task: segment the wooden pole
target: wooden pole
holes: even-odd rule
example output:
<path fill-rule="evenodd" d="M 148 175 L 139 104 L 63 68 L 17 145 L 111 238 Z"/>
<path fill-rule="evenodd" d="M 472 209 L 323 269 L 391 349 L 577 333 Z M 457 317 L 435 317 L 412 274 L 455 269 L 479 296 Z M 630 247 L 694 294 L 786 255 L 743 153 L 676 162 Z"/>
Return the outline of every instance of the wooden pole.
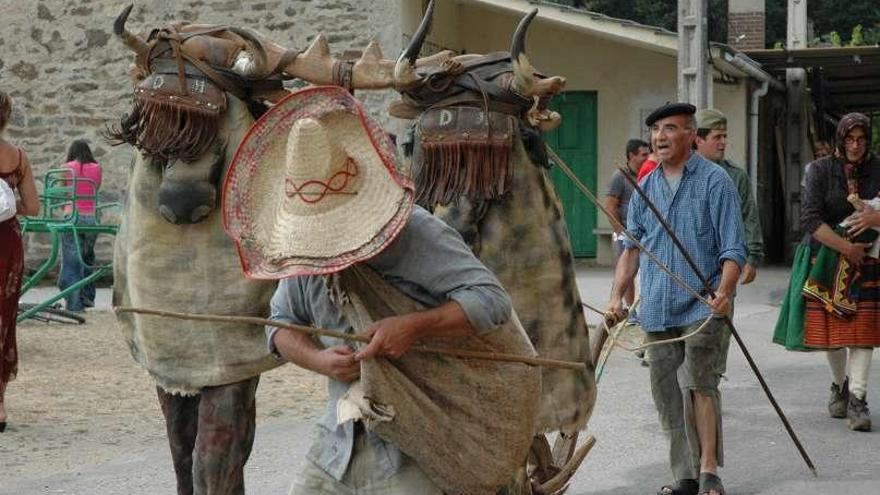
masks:
<path fill-rule="evenodd" d="M 369 342 L 369 338 L 359 335 L 324 329 L 291 324 L 257 317 L 216 315 L 184 313 L 142 308 L 114 306 L 115 313 L 133 313 L 185 320 L 245 324 L 261 326 L 273 326 L 292 330 L 310 335 L 324 336 L 365 343 Z M 520 363 L 535 366 L 560 368 L 577 370 L 581 371 L 586 369 L 586 365 L 582 363 L 543 358 L 492 352 L 445 348 L 436 348 L 416 344 L 410 350 L 426 353 L 444 355 L 458 358 Z"/>
<path fill-rule="evenodd" d="M 784 412 L 777 402 L 763 376 L 753 359 L 749 351 L 734 325 L 729 315 L 724 315 L 724 321 L 738 345 L 772 406 L 783 424 L 786 431 L 806 464 L 814 476 L 818 476 L 816 469 L 812 461 L 789 422 Z M 716 297 L 714 291 L 707 279 L 695 262 L 666 219 L 635 180 L 624 173 L 625 178 L 644 201 L 685 259 L 688 264 L 702 282 L 704 290 L 712 297 Z"/>
<path fill-rule="evenodd" d="M 776 413 L 780 418 L 789 436 L 795 445 L 798 451 L 813 475 L 817 476 L 816 468 L 771 392 L 756 364 L 748 351 L 729 317 L 725 318 L 738 345 L 743 352 L 751 369 L 757 378 Z M 552 148 L 546 145 L 547 154 L 572 181 L 579 190 L 602 211 L 610 217 L 610 215 L 598 199 L 577 177 L 571 169 Z M 622 230 L 625 236 L 640 247 L 658 266 L 665 271 L 683 288 L 689 291 L 698 299 L 705 303 L 708 303 L 703 297 L 671 271 L 649 251 L 644 248 L 628 231 Z M 634 190 L 644 195 L 636 182 Z M 624 173 L 625 178 L 629 177 Z M 645 201 L 650 203 L 649 199 Z"/>

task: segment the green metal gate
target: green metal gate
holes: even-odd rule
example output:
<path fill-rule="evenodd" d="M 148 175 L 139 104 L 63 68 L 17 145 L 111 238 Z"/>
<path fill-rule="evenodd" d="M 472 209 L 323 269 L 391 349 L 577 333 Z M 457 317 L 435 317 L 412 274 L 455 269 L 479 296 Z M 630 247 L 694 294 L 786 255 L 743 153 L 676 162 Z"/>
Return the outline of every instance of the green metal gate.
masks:
<path fill-rule="evenodd" d="M 559 128 L 545 135 L 547 143 L 573 170 L 575 174 L 591 191 L 596 192 L 597 170 L 597 93 L 593 91 L 571 91 L 558 94 L 552 101 L 550 107 L 562 115 L 562 123 Z M 596 226 L 597 209 L 575 186 L 570 179 L 554 166 L 550 175 L 564 208 L 564 213 L 575 257 L 596 257 L 596 236 L 593 232 Z"/>

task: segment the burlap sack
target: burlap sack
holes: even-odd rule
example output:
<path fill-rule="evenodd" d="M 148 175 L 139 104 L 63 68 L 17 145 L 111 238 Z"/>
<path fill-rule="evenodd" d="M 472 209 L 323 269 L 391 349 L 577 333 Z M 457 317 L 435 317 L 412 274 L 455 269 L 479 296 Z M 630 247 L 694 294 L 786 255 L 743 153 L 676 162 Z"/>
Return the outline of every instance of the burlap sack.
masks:
<path fill-rule="evenodd" d="M 444 492 L 457 495 L 486 495 L 495 493 L 511 480 L 516 470 L 524 465 L 535 429 L 540 396 L 540 369 L 528 365 L 469 359 L 462 359 L 421 352 L 410 352 L 395 361 L 379 358 L 361 362 L 361 380 L 370 406 L 364 411 L 367 427 L 411 457 Z M 423 310 L 422 306 L 391 286 L 372 270 L 360 264 L 339 273 L 337 281 L 341 294 L 341 307 L 355 330 L 360 331 L 381 318 Z M 427 346 L 489 351 L 534 356 L 535 352 L 514 313 L 509 323 L 483 336 L 452 339 L 432 339 L 420 341 Z"/>

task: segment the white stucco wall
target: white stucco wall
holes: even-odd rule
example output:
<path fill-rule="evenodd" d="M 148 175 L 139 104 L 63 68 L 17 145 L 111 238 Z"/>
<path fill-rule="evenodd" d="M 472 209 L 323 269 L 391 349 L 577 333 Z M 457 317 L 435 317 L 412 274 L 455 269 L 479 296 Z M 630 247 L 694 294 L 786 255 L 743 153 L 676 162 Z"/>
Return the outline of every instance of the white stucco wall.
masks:
<path fill-rule="evenodd" d="M 748 153 L 747 149 L 748 129 L 748 81 L 740 81 L 735 85 L 714 83 L 714 105 L 728 117 L 728 142 L 726 158 L 748 171 L 747 162 Z"/>

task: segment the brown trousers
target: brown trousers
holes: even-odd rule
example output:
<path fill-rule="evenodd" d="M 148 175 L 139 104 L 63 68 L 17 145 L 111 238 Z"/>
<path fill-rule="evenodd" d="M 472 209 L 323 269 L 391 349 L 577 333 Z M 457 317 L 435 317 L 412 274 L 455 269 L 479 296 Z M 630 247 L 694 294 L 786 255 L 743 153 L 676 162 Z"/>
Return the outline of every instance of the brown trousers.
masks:
<path fill-rule="evenodd" d="M 177 483 L 177 495 L 244 495 L 243 468 L 250 455 L 254 439 L 255 427 L 255 394 L 259 380 L 258 376 L 247 380 L 226 385 L 202 388 L 200 393 L 194 396 L 185 396 L 170 394 L 157 386 L 158 399 L 166 422 L 166 427 Z"/>

